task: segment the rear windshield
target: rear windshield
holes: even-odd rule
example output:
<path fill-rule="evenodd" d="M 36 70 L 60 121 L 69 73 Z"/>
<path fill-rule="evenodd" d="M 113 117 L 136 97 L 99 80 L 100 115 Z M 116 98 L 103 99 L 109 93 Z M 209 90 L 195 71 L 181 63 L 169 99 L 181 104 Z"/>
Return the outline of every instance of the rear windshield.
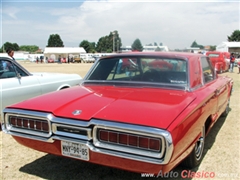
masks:
<path fill-rule="evenodd" d="M 180 85 L 186 85 L 188 81 L 187 74 L 187 65 L 186 61 L 179 59 L 171 59 L 151 57 L 147 58 L 148 57 L 127 57 L 123 58 L 117 57 L 118 58 L 104 59 L 99 60 L 90 73 L 85 79 L 86 80 L 108 81 L 123 82 L 133 82 L 156 83 L 162 83 Z"/>

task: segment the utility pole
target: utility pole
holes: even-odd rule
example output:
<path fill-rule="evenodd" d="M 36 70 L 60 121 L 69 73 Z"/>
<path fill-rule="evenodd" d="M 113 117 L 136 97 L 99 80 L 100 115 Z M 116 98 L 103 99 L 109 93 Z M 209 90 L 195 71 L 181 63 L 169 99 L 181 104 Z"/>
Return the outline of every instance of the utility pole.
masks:
<path fill-rule="evenodd" d="M 115 31 L 112 32 L 113 38 L 113 53 L 115 50 L 115 41 L 114 43 L 115 37 Z"/>

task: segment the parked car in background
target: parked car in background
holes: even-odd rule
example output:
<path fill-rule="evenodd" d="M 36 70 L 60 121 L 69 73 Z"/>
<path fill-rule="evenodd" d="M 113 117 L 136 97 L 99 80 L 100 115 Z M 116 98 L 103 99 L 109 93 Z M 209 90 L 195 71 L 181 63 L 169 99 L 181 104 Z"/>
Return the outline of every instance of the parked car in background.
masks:
<path fill-rule="evenodd" d="M 29 56 L 27 59 L 31 62 L 36 62 L 36 58 L 34 57 Z"/>
<path fill-rule="evenodd" d="M 217 75 L 208 57 L 202 54 L 173 52 L 134 52 L 132 53 L 121 53 L 103 57 L 96 61 L 84 78 L 81 85 L 62 91 L 50 93 L 9 106 L 4 109 L 4 119 L 2 123 L 3 131 L 13 137 L 20 144 L 39 151 L 103 165 L 141 173 L 152 173 L 156 174 L 168 172 L 182 162 L 187 168 L 193 168 L 199 165 L 203 157 L 205 138 L 220 116 L 226 116 L 229 111 L 229 105 L 233 82 L 231 78 Z M 129 73 L 117 72 L 123 58 L 133 61 L 134 67 L 128 69 Z M 162 68 L 162 61 L 172 64 L 171 68 Z"/>
<path fill-rule="evenodd" d="M 123 64 L 120 64 L 119 66 L 119 70 L 120 68 L 121 72 L 126 72 L 130 71 L 133 72 L 134 70 L 134 68 L 135 70 L 137 66 L 136 61 L 136 59 L 132 59 L 124 58 L 120 60 L 123 60 L 119 62 Z"/>
<path fill-rule="evenodd" d="M 65 58 L 61 58 L 61 63 L 67 63 L 67 58 L 63 57 Z"/>
<path fill-rule="evenodd" d="M 80 55 L 76 56 L 74 56 L 73 61 L 77 63 L 81 63 L 83 61 L 81 57 L 80 59 Z"/>
<path fill-rule="evenodd" d="M 9 58 L 5 57 L 0 57 L 0 120 L 1 118 L 2 110 L 7 106 L 36 96 L 44 94 L 49 92 L 56 91 L 71 87 L 80 84 L 82 77 L 77 74 L 48 73 L 47 72 L 39 73 L 30 73 L 23 67 L 18 63 Z M 48 102 L 44 103 L 45 104 Z"/>
<path fill-rule="evenodd" d="M 93 56 L 95 55 L 92 54 L 87 53 L 83 54 L 80 54 L 81 61 L 84 63 L 94 63 L 95 62 L 95 58 Z"/>
<path fill-rule="evenodd" d="M 149 61 L 149 66 L 154 68 L 157 67 L 160 69 L 172 70 L 175 64 L 172 62 L 172 63 L 168 61 L 170 60 L 165 61 L 167 60 L 162 60 L 156 59 L 158 60 L 154 60 L 150 62 Z"/>
<path fill-rule="evenodd" d="M 94 63 L 99 59 L 101 58 L 98 56 L 93 56 L 94 60 L 94 62 L 92 63 Z"/>
<path fill-rule="evenodd" d="M 212 64 L 216 71 L 221 74 L 222 73 L 229 70 L 230 66 L 230 53 L 228 52 L 213 51 L 209 51 L 205 54 L 209 57 Z"/>
<path fill-rule="evenodd" d="M 53 60 L 55 59 L 49 58 L 47 59 L 47 63 L 52 63 L 57 62 Z"/>

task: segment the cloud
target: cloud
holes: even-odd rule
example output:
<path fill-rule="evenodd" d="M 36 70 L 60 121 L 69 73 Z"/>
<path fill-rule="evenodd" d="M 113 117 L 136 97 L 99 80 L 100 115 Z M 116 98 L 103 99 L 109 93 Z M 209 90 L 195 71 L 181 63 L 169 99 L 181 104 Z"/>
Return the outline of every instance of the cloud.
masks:
<path fill-rule="evenodd" d="M 21 3 L 17 6 L 8 7 L 3 5 L 3 43 L 7 41 L 16 42 L 20 45 L 31 44 L 35 43 L 44 49 L 50 34 L 59 34 L 64 42 L 65 46 L 78 46 L 82 40 L 86 40 L 97 43 L 100 38 L 107 35 L 112 31 L 117 30 L 122 40 L 123 45 L 131 45 L 136 38 L 140 39 L 143 45 L 156 42 L 165 44 L 171 49 L 178 48 L 182 49 L 191 45 L 195 39 L 198 44 L 207 45 L 216 45 L 226 40 L 227 35 L 231 35 L 233 31 L 239 28 L 239 3 L 235 2 L 214 2 L 210 3 L 206 2 L 199 3 L 189 2 L 158 2 L 154 1 L 136 2 L 132 1 L 128 2 L 120 1 L 87 1 L 80 3 L 75 2 L 55 3 L 51 2 L 25 4 Z M 18 32 L 13 31 L 14 25 L 17 26 L 22 23 L 22 27 L 17 27 Z M 24 34 L 28 34 L 29 38 L 24 38 Z"/>
<path fill-rule="evenodd" d="M 17 18 L 16 14 L 21 11 L 19 8 L 15 7 L 11 7 L 4 9 L 3 7 L 2 12 L 2 13 L 6 14 L 8 16 L 13 19 L 17 19 Z"/>

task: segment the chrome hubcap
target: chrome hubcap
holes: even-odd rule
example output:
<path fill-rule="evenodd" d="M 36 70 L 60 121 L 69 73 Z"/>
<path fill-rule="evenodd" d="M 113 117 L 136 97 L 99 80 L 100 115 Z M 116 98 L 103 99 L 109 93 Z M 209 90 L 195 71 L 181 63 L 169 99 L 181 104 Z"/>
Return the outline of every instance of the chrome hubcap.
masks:
<path fill-rule="evenodd" d="M 196 143 L 195 148 L 195 152 L 196 158 L 198 161 L 201 157 L 203 152 L 204 146 L 204 126 L 202 132 L 201 136 Z"/>

